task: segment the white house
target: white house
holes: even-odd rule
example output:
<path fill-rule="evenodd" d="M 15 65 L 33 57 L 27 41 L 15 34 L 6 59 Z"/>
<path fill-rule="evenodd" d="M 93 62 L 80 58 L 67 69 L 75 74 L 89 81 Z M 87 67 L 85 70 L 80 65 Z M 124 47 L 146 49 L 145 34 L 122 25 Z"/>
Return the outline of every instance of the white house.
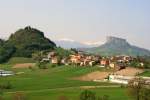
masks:
<path fill-rule="evenodd" d="M 15 74 L 11 71 L 0 70 L 0 76 L 8 76 L 13 75 Z"/>
<path fill-rule="evenodd" d="M 109 75 L 109 81 L 113 83 L 126 84 L 128 84 L 129 81 L 137 77 L 135 76 L 129 76 L 115 75 Z M 141 75 L 141 78 L 145 80 L 146 84 L 150 84 L 150 77 L 142 77 Z"/>
<path fill-rule="evenodd" d="M 133 79 L 134 78 L 136 77 L 132 76 L 128 76 L 114 75 L 109 75 L 109 81 L 115 83 L 124 84 L 128 84 L 129 80 Z"/>

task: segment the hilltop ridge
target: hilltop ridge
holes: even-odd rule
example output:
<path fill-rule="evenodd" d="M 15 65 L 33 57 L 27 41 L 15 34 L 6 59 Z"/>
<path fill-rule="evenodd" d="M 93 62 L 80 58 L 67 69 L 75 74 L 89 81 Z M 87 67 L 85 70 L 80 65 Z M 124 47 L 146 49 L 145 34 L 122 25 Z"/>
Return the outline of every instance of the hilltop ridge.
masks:
<path fill-rule="evenodd" d="M 31 57 L 34 52 L 43 50 L 52 49 L 57 46 L 56 45 L 53 41 L 52 41 L 44 36 L 44 33 L 37 29 L 33 28 L 29 26 L 26 27 L 18 30 L 12 34 L 11 35 L 7 41 L 6 40 L 5 45 L 10 46 L 10 45 L 14 47 L 15 49 L 15 54 L 14 52 L 13 56 L 18 57 Z"/>

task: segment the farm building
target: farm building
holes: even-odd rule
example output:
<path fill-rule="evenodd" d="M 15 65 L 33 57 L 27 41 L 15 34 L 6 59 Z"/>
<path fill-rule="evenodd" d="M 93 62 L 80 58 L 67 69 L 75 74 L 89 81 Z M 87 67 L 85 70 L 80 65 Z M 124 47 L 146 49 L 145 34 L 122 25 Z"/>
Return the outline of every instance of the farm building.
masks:
<path fill-rule="evenodd" d="M 109 78 L 108 79 L 110 82 L 113 82 L 113 83 L 119 83 L 119 84 L 128 84 L 129 81 L 135 78 L 138 78 L 136 76 L 109 75 Z M 145 84 L 150 84 L 150 77 L 140 77 L 145 80 L 146 83 Z M 139 78 L 139 77 L 138 77 Z"/>
<path fill-rule="evenodd" d="M 115 75 L 109 75 L 109 78 L 108 79 L 110 82 L 122 84 L 128 84 L 128 81 L 134 78 L 134 76 L 129 76 Z"/>
<path fill-rule="evenodd" d="M 15 74 L 11 71 L 0 70 L 0 76 L 8 76 L 13 75 Z"/>

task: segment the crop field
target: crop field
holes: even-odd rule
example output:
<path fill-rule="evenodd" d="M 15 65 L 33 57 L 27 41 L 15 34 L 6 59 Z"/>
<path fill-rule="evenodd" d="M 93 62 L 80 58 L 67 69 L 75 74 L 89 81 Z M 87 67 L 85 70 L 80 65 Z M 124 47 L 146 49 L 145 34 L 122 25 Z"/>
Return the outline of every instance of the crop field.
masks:
<path fill-rule="evenodd" d="M 2 96 L 4 100 L 13 100 L 14 94 L 20 92 L 24 94 L 26 96 L 27 100 L 60 100 L 58 99 L 62 97 L 60 96 L 65 96 L 70 100 L 79 100 L 79 96 L 82 91 L 86 89 L 87 88 L 80 88 L 83 86 L 100 86 L 97 88 L 91 88 L 90 90 L 96 93 L 96 95 L 100 96 L 107 95 L 109 96 L 110 100 L 130 100 L 130 99 L 127 94 L 126 88 L 121 88 L 120 85 L 110 83 L 102 82 L 82 81 L 77 80 L 73 80 L 73 76 L 74 77 L 80 76 L 94 71 L 102 71 L 106 69 L 104 69 L 96 67 L 87 67 L 89 68 L 84 67 L 66 66 L 60 66 L 52 68 L 44 69 L 40 69 L 36 67 L 32 68 L 33 69 L 28 68 L 14 69 L 11 64 L 2 64 L 4 65 L 0 65 L 0 68 L 3 69 L 11 70 L 18 74 L 13 76 L 5 77 L 0 77 L 0 84 L 5 84 L 10 83 L 12 87 L 13 88 L 9 89 L 3 90 L 3 93 L 1 93 L 1 97 Z"/>

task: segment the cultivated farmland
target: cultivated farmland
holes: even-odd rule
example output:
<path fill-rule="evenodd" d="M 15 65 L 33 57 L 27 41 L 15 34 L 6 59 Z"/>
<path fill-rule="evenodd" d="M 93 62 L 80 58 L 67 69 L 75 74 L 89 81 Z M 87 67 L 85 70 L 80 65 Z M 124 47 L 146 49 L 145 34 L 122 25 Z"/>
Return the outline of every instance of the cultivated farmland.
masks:
<path fill-rule="evenodd" d="M 79 98 L 79 94 L 86 88 L 81 88 L 81 86 L 94 86 L 92 87 L 99 86 L 96 88 L 90 88 L 90 90 L 96 92 L 98 96 L 108 95 L 110 99 L 111 100 L 127 100 L 131 99 L 127 96 L 126 90 L 125 88 L 121 88 L 120 85 L 113 84 L 109 83 L 102 82 L 84 81 L 76 80 L 72 80 L 73 77 L 81 76 L 91 72 L 98 71 L 102 71 L 106 69 L 95 67 L 87 67 L 67 66 L 61 66 L 53 68 L 44 69 L 40 69 L 36 67 L 35 67 L 32 69 L 29 68 L 15 69 L 12 68 L 13 65 L 5 64 L 2 65 L 1 66 L 0 64 L 1 68 L 4 68 L 8 70 L 12 70 L 17 73 L 22 72 L 24 72 L 22 74 L 18 74 L 13 76 L 5 77 L 1 77 L 0 79 L 1 85 L 2 83 L 4 84 L 8 82 L 13 86 L 11 87 L 13 88 L 4 90 L 2 96 L 5 100 L 11 100 L 13 97 L 14 93 L 20 91 L 24 94 L 25 94 L 28 99 L 29 100 L 59 100 L 57 99 L 61 96 L 65 96 L 71 100 L 78 100 Z M 108 89 L 105 88 L 110 88 Z"/>

